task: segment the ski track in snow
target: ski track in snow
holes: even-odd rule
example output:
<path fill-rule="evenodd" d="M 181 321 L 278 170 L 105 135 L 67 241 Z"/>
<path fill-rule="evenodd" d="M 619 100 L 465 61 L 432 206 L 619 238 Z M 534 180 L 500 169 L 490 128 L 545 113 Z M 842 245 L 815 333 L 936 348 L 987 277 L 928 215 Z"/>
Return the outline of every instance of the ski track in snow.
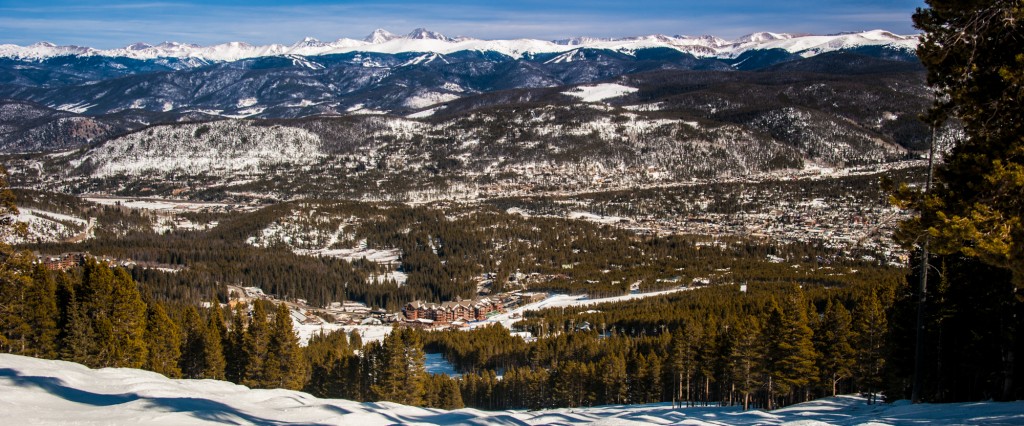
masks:
<path fill-rule="evenodd" d="M 166 425 L 245 424 L 272 425 L 298 423 L 310 425 L 463 424 L 594 424 L 783 425 L 841 424 L 845 425 L 946 424 L 1011 425 L 1024 423 L 1024 401 L 1004 403 L 988 402 L 911 405 L 903 400 L 893 404 L 867 405 L 862 397 L 842 396 L 812 401 L 770 412 L 755 410 L 744 412 L 738 407 L 710 407 L 672 408 L 669 403 L 529 411 L 483 411 L 474 409 L 444 410 L 413 407 L 387 402 L 363 403 L 337 399 L 321 399 L 302 392 L 283 390 L 256 390 L 222 381 L 208 380 L 173 380 L 148 371 L 119 368 L 90 369 L 74 363 L 0 354 L 0 405 L 6 424 L 29 425 Z"/>

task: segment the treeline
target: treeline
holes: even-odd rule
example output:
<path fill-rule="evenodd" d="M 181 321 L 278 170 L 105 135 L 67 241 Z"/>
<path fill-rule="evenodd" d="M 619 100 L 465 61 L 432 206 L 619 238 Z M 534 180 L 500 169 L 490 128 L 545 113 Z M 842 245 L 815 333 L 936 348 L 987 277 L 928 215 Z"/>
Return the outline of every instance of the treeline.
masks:
<path fill-rule="evenodd" d="M 463 407 L 457 382 L 446 376 L 435 376 L 425 373 L 423 352 L 418 333 L 399 327 L 381 342 L 362 343 L 359 334 L 336 333 L 314 336 L 306 347 L 300 347 L 287 304 L 256 301 L 250 306 L 238 303 L 233 311 L 213 302 L 200 309 L 195 304 L 167 303 L 155 300 L 136 283 L 125 269 L 109 267 L 92 259 L 68 273 L 50 271 L 30 263 L 31 256 L 7 249 L 0 289 L 0 352 L 76 362 L 94 368 L 112 367 L 141 368 L 175 378 L 227 380 L 254 388 L 305 390 L 319 396 L 369 401 L 387 400 L 405 404 L 453 409 Z"/>
<path fill-rule="evenodd" d="M 882 390 L 889 321 L 885 309 L 893 299 L 894 284 L 881 285 L 865 284 L 840 288 L 769 284 L 751 286 L 742 294 L 736 285 L 707 288 L 630 303 L 608 304 L 595 307 L 555 309 L 532 314 L 516 326 L 540 338 L 529 343 L 499 327 L 467 332 L 432 332 L 424 335 L 427 350 L 441 352 L 464 374 L 459 382 L 465 405 L 485 409 L 531 409 L 672 401 L 678 404 L 740 405 L 770 409 L 822 396 L 858 392 L 874 395 Z"/>
<path fill-rule="evenodd" d="M 1 295 L 5 312 L 0 317 L 0 349 L 6 352 L 76 362 L 95 368 L 108 367 L 144 368 L 170 377 L 227 379 L 253 387 L 278 387 L 298 389 L 307 381 L 302 356 L 287 307 L 281 303 L 272 316 L 268 315 L 264 305 L 258 302 L 249 313 L 240 305 L 229 325 L 218 303 L 209 303 L 210 308 L 198 309 L 192 304 L 168 304 L 154 300 L 138 286 L 124 269 L 111 267 L 91 259 L 83 266 L 68 273 L 48 271 L 41 266 L 13 265 L 9 261 L 5 266 L 32 270 L 29 276 L 15 271 L 10 277 L 19 277 L 14 281 L 4 280 Z"/>

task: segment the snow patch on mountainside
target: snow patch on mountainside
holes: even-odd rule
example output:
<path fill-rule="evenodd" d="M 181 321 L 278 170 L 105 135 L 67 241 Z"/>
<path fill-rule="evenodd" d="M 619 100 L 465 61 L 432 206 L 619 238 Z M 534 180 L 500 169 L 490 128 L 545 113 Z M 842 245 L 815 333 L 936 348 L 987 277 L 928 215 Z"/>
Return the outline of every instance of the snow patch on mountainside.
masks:
<path fill-rule="evenodd" d="M 155 127 L 112 140 L 91 150 L 81 158 L 73 162 L 74 167 L 83 166 L 92 168 L 92 175 L 99 177 L 115 175 L 121 173 L 135 174 L 149 172 L 183 171 L 190 173 L 209 173 L 249 171 L 256 172 L 270 166 L 286 164 L 307 163 L 323 156 L 319 136 L 301 129 L 282 126 L 258 126 L 246 121 L 230 120 L 222 122 Z"/>
<path fill-rule="evenodd" d="M 0 234 L 0 241 L 10 244 L 46 242 L 61 242 L 76 236 L 86 229 L 89 221 L 79 217 L 21 207 L 18 215 L 13 217 L 16 222 L 24 223 L 26 227 L 26 233 L 22 235 L 15 235 L 7 233 Z"/>
<path fill-rule="evenodd" d="M 639 89 L 614 83 L 606 83 L 590 86 L 580 86 L 565 92 L 563 94 L 579 98 L 585 102 L 600 102 L 605 100 L 623 96 L 637 91 Z"/>
<path fill-rule="evenodd" d="M 403 104 L 408 107 L 413 108 L 424 108 L 429 106 L 454 100 L 459 98 L 459 96 L 451 93 L 431 92 L 423 92 L 410 97 L 405 100 Z"/>
<path fill-rule="evenodd" d="M 24 425 L 75 424 L 85 425 L 128 424 L 166 425 L 219 424 L 357 424 L 361 425 L 416 424 L 683 424 L 697 425 L 868 424 L 1021 424 L 1024 420 L 1024 401 L 1003 403 L 985 402 L 943 404 L 911 404 L 904 402 L 869 405 L 861 397 L 843 396 L 820 399 L 769 412 L 758 410 L 743 411 L 741 407 L 707 407 L 673 408 L 669 403 L 528 411 L 482 411 L 474 409 L 445 410 L 414 407 L 388 402 L 362 403 L 338 399 L 320 399 L 303 392 L 284 390 L 254 390 L 224 381 L 210 380 L 169 379 L 156 373 L 136 369 L 118 368 L 91 369 L 74 363 L 0 354 L 0 401 L 6 423 Z"/>

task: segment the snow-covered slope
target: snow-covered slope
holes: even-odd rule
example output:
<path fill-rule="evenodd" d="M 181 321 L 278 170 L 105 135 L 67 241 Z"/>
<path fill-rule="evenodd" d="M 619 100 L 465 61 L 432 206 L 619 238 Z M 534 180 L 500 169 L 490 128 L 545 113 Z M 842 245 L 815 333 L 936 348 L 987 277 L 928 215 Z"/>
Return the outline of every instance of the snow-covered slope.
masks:
<path fill-rule="evenodd" d="M 226 382 L 210 380 L 171 380 L 155 373 L 132 369 L 89 369 L 78 364 L 0 354 L 0 405 L 5 423 L 23 425 L 106 425 L 279 424 L 294 423 L 314 425 L 350 424 L 358 425 L 411 424 L 611 424 L 768 425 L 791 424 L 963 424 L 1008 425 L 1024 423 L 1024 402 L 1001 403 L 921 404 L 866 405 L 862 399 L 848 396 L 823 399 L 768 412 L 756 410 L 745 412 L 736 407 L 701 407 L 674 409 L 668 404 L 658 404 L 530 411 L 507 411 L 487 412 L 471 409 L 449 411 L 411 407 L 387 402 L 363 403 L 333 399 L 318 399 L 305 393 L 282 390 L 253 390 Z"/>
<path fill-rule="evenodd" d="M 284 164 L 308 163 L 322 156 L 319 136 L 297 128 L 278 126 L 259 126 L 243 120 L 233 120 L 212 123 L 154 127 L 113 140 L 91 150 L 77 162 L 76 166 L 85 164 L 92 168 L 95 176 L 106 176 L 125 173 L 178 170 L 193 173 L 209 173 L 265 170 L 269 166 Z"/>
<path fill-rule="evenodd" d="M 8 234 L 0 235 L 0 241 L 10 244 L 46 242 L 58 242 L 68 240 L 77 237 L 81 239 L 88 238 L 91 222 L 80 217 L 22 207 L 19 211 L 19 215 L 14 217 L 15 221 L 26 224 L 26 233 L 22 235 L 12 235 Z"/>
<path fill-rule="evenodd" d="M 208 61 L 221 62 L 260 57 L 293 55 L 312 56 L 353 52 L 367 52 L 380 53 L 431 52 L 445 54 L 464 51 L 497 52 L 517 59 L 529 55 L 566 52 L 582 48 L 610 50 L 630 54 L 642 49 L 657 48 L 668 48 L 702 57 L 733 58 L 749 50 L 781 49 L 806 56 L 837 50 L 868 46 L 884 46 L 911 51 L 918 44 L 918 35 L 898 35 L 882 30 L 876 30 L 858 33 L 816 36 L 799 36 L 761 32 L 730 41 L 710 36 L 679 36 L 651 35 L 621 38 L 601 38 L 581 37 L 557 41 L 547 41 L 531 39 L 501 40 L 482 40 L 464 37 L 451 38 L 435 32 L 420 28 L 405 36 L 397 36 L 384 30 L 377 30 L 362 40 L 342 38 L 332 42 L 323 42 L 309 37 L 292 45 L 274 44 L 258 46 L 240 42 L 233 42 L 207 46 L 174 42 L 166 42 L 156 45 L 137 43 L 122 48 L 105 50 L 76 46 L 59 46 L 45 42 L 24 46 L 9 44 L 0 45 L 0 57 L 24 60 L 38 60 L 67 55 L 119 57 L 146 60 L 162 58 L 200 59 L 192 63 L 201 65 Z"/>

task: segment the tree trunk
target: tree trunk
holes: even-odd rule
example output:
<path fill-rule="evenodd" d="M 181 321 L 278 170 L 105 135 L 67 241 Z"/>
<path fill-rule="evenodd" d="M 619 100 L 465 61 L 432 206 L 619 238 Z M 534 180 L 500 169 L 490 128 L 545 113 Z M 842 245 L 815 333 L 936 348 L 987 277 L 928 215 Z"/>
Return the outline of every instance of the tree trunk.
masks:
<path fill-rule="evenodd" d="M 691 387 L 691 381 L 689 376 L 687 376 L 686 381 L 686 406 L 688 407 L 692 406 Z"/>

